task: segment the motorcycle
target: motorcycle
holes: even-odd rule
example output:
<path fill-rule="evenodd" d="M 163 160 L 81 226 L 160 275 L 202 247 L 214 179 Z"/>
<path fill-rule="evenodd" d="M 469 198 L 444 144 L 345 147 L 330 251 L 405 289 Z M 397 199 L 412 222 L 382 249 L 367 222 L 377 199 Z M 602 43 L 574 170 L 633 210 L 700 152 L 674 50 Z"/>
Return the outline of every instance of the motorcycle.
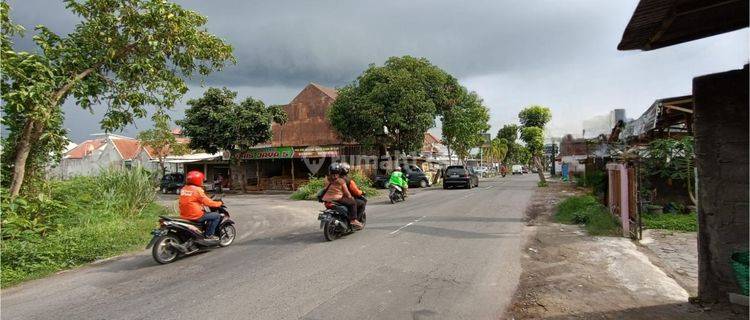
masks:
<path fill-rule="evenodd" d="M 217 227 L 216 234 L 220 240 L 207 240 L 204 236 L 205 223 L 200 223 L 175 217 L 160 216 L 159 223 L 159 228 L 152 231 L 153 236 L 146 249 L 152 248 L 152 255 L 155 261 L 161 264 L 167 264 L 172 262 L 181 256 L 186 256 L 202 250 L 206 250 L 210 248 L 223 247 L 231 245 L 235 239 L 236 235 L 235 223 L 231 218 L 226 206 L 223 203 L 219 208 L 209 208 L 217 212 L 221 215 L 220 223 Z"/>
<path fill-rule="evenodd" d="M 393 184 L 389 184 L 389 198 L 391 203 L 393 204 L 397 202 L 404 201 L 405 201 L 405 195 L 401 187 Z"/>
<path fill-rule="evenodd" d="M 348 208 L 341 204 L 333 202 L 324 202 L 326 209 L 321 211 L 317 218 L 320 222 L 320 227 L 323 231 L 324 238 L 328 241 L 332 241 L 346 235 L 353 233 L 357 230 L 350 224 L 348 216 Z M 363 229 L 366 222 L 366 212 L 360 212 L 358 220 L 363 224 Z"/>

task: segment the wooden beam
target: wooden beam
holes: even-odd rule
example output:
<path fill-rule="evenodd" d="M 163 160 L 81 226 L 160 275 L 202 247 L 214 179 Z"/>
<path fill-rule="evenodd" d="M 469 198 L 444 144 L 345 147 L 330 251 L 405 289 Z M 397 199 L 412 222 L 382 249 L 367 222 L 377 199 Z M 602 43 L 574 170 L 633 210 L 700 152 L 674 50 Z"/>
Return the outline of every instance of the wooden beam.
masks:
<path fill-rule="evenodd" d="M 673 105 L 666 105 L 663 107 L 670 109 L 671 109 L 688 113 L 692 114 L 693 112 L 693 110 L 677 106 Z"/>

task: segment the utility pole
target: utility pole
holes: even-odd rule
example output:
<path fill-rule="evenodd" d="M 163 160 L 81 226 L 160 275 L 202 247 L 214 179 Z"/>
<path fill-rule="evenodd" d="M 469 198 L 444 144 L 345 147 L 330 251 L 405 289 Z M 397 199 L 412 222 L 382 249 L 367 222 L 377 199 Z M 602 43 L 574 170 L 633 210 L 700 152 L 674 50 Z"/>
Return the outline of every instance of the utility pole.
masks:
<path fill-rule="evenodd" d="M 552 177 L 554 177 L 556 173 L 556 164 L 555 162 L 557 150 L 554 137 L 550 137 L 552 144 L 552 150 L 550 158 L 551 166 L 550 172 Z"/>

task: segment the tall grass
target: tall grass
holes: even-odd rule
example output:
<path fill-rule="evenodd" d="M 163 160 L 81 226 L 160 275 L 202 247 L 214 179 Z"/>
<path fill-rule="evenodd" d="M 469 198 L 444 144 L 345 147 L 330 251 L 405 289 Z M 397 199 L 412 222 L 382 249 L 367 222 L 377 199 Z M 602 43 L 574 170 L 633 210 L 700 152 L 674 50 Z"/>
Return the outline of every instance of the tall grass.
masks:
<path fill-rule="evenodd" d="M 49 181 L 41 194 L 28 198 L 18 198 L 12 201 L 3 192 L 2 203 L 2 240 L 0 247 L 2 254 L 0 277 L 2 288 L 22 281 L 38 277 L 95 260 L 105 258 L 141 247 L 147 242 L 158 215 L 165 214 L 166 209 L 154 203 L 155 187 L 149 173 L 141 169 L 128 170 L 109 170 L 92 177 L 79 177 L 65 181 Z"/>
<path fill-rule="evenodd" d="M 584 196 L 572 196 L 562 201 L 558 206 L 557 211 L 554 216 L 556 221 L 568 224 L 584 224 L 586 229 L 590 235 L 604 235 L 615 236 L 620 234 L 619 221 L 611 214 L 607 208 L 599 203 L 594 196 L 586 195 Z"/>

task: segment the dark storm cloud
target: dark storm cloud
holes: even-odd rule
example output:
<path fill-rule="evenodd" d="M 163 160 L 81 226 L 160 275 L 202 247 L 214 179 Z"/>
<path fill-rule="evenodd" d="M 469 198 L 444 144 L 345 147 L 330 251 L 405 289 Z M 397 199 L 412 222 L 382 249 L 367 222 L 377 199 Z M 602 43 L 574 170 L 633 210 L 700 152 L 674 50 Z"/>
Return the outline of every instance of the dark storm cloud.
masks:
<path fill-rule="evenodd" d="M 238 92 L 240 97 L 253 96 L 269 104 L 286 103 L 310 81 L 330 86 L 341 86 L 352 81 L 371 63 L 380 64 L 390 56 L 410 55 L 424 57 L 456 76 L 463 85 L 478 92 L 490 109 L 493 132 L 505 123 L 516 122 L 518 111 L 528 104 L 541 104 L 552 108 L 553 118 L 549 127 L 551 134 L 580 133 L 583 119 L 606 113 L 613 108 L 626 108 L 629 116 L 636 117 L 657 98 L 689 94 L 693 76 L 737 68 L 747 63 L 748 52 L 747 29 L 649 52 L 615 50 L 621 35 L 638 1 L 573 1 L 447 1 L 348 1 L 312 0 L 308 1 L 178 0 L 181 5 L 207 16 L 209 31 L 221 37 L 233 46 L 238 63 L 212 75 L 206 81 L 206 85 L 227 87 Z M 31 30 L 35 24 L 44 24 L 60 34 L 68 33 L 78 20 L 57 0 L 11 0 L 12 18 Z M 82 110 L 69 100 L 63 105 L 66 113 L 65 125 L 73 141 L 80 141 L 97 131 L 104 107 L 99 106 L 93 115 Z M 181 119 L 187 98 L 200 96 L 205 89 L 194 81 L 187 96 L 174 108 L 173 118 Z M 132 135 L 151 125 L 147 119 L 126 128 L 123 133 Z M 27 50 L 33 49 L 29 33 L 27 37 L 18 41 L 18 47 Z"/>
<path fill-rule="evenodd" d="M 504 72 L 520 68 L 539 68 L 563 59 L 570 60 L 581 59 L 576 53 L 590 42 L 588 28 L 609 18 L 598 13 L 595 6 L 566 1 L 532 2 L 500 1 L 372 1 L 192 1 L 178 1 L 185 7 L 199 12 L 209 18 L 209 31 L 218 35 L 232 44 L 238 63 L 210 77 L 207 82 L 214 85 L 253 86 L 281 85 L 299 86 L 311 81 L 339 85 L 351 82 L 369 63 L 381 63 L 389 56 L 409 55 L 424 56 L 458 77 Z M 14 9 L 12 18 L 29 27 L 41 22 L 62 33 L 69 31 L 76 20 L 59 2 L 47 0 L 10 1 Z M 617 35 L 606 34 L 610 43 Z"/>

